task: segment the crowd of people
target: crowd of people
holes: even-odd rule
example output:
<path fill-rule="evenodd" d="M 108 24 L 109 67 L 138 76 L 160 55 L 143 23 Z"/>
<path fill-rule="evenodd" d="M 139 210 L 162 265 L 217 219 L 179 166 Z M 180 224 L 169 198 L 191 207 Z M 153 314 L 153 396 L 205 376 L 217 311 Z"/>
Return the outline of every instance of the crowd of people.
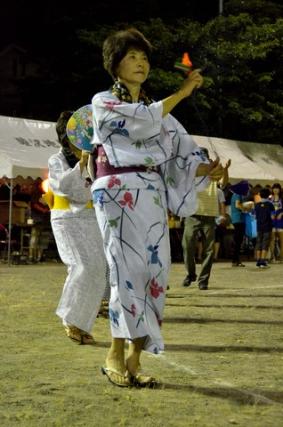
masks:
<path fill-rule="evenodd" d="M 239 259 L 239 256 L 244 236 L 248 238 L 254 252 L 253 256 L 256 262 L 257 267 L 266 268 L 270 263 L 283 261 L 283 196 L 281 184 L 277 182 L 270 185 L 265 186 L 258 184 L 253 186 L 244 181 L 228 188 L 229 193 L 232 189 L 232 197 L 227 199 L 228 210 L 234 230 L 234 238 L 235 248 L 234 252 L 233 265 L 240 266 L 244 266 Z M 249 229 L 253 221 L 254 229 Z"/>
<path fill-rule="evenodd" d="M 271 185 L 251 184 L 244 180 L 233 185 L 228 182 L 224 186 L 219 183 L 217 190 L 218 206 L 214 207 L 214 212 L 212 216 L 211 205 L 213 199 L 215 204 L 216 193 L 212 194 L 211 187 L 209 197 L 206 191 L 199 194 L 199 207 L 197 213 L 188 218 L 184 219 L 175 216 L 169 212 L 169 225 L 174 237 L 178 242 L 172 242 L 172 254 L 175 260 L 184 262 L 189 273 L 184 280 L 183 286 L 190 286 L 191 282 L 196 281 L 195 266 L 196 262 L 206 266 L 205 258 L 209 247 L 208 269 L 210 273 L 212 262 L 216 262 L 220 259 L 227 260 L 231 259 L 233 267 L 246 267 L 239 257 L 253 259 L 258 267 L 267 268 L 271 263 L 283 262 L 283 225 L 282 218 L 283 194 L 281 184 L 277 182 Z M 258 252 L 260 233 L 262 231 L 271 233 L 268 237 L 266 236 L 263 244 L 265 252 L 259 257 Z M 265 215 L 265 209 L 261 213 L 259 208 L 267 206 L 270 212 Z M 178 227 L 178 233 L 173 233 Z M 182 239 L 182 246 L 178 243 Z M 205 289 L 207 286 L 199 286 Z M 201 278 L 202 272 L 198 277 Z"/>
<path fill-rule="evenodd" d="M 251 187 L 245 180 L 233 185 L 228 183 L 230 160 L 223 166 L 218 157 L 211 159 L 208 150 L 198 146 L 179 122 L 171 115 L 171 111 L 183 100 L 189 97 L 204 84 L 200 69 L 189 72 L 178 90 L 160 101 L 155 101 L 143 89 L 149 74 L 152 52 L 151 43 L 135 28 L 114 32 L 104 40 L 102 53 L 104 67 L 114 81 L 111 88 L 92 96 L 93 125 L 92 150 L 79 149 L 68 138 L 67 125 L 73 111 L 62 111 L 55 128 L 62 148 L 49 159 L 49 190 L 43 199 L 51 213 L 51 223 L 59 254 L 67 269 L 67 275 L 56 313 L 60 317 L 69 338 L 81 344 L 95 344 L 91 332 L 109 284 L 111 289 L 108 297 L 111 344 L 101 371 L 112 384 L 121 387 L 154 387 L 157 381 L 154 376 L 146 374 L 141 369 L 141 351 L 158 354 L 165 350 L 161 329 L 171 260 L 169 226 L 172 215 L 184 223 L 182 246 L 187 275 L 182 283 L 186 287 L 198 279 L 199 290 L 207 290 L 213 262 L 219 255 L 223 238 L 228 227 L 234 230 L 232 267 L 245 267 L 240 258 L 242 245 L 246 230 L 245 215 L 254 213 L 258 227 L 255 239 L 256 265 L 266 269 L 268 258 L 283 260 L 282 189 L 277 183 L 270 188 Z M 196 258 L 201 257 L 200 273 L 196 274 Z M 278 237 L 280 250 L 279 255 L 275 249 Z M 41 256 L 32 252 L 31 257 Z"/>

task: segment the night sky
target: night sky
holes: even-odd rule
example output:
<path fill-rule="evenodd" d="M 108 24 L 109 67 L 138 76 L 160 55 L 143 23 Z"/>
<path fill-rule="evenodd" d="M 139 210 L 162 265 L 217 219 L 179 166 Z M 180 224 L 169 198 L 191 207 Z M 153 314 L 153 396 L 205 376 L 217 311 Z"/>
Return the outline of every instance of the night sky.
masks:
<path fill-rule="evenodd" d="M 159 17 L 169 22 L 174 20 L 179 17 L 189 17 L 195 20 L 199 20 L 204 22 L 218 14 L 218 10 L 219 0 L 213 0 L 209 2 L 205 0 L 174 0 L 174 9 L 171 4 L 165 7 L 163 0 L 127 0 L 117 1 L 97 0 L 90 2 L 79 2 L 75 6 L 73 2 L 64 0 L 50 0 L 45 2 L 30 0 L 7 0 L 1 4 L 0 40 L 1 48 L 11 43 L 16 43 L 24 47 L 37 44 L 48 38 L 53 31 L 60 25 L 70 29 L 85 28 L 91 29 L 97 24 L 110 24 L 114 22 L 121 22 L 130 23 L 137 20 L 147 21 L 151 18 Z"/>

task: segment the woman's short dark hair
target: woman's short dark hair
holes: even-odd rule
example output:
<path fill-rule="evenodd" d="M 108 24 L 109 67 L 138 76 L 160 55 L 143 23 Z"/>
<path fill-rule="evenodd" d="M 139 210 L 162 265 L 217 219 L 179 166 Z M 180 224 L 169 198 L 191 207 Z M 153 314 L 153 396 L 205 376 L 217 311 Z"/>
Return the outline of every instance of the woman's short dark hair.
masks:
<path fill-rule="evenodd" d="M 103 62 L 105 70 L 111 75 L 114 80 L 116 79 L 116 71 L 117 67 L 121 61 L 126 55 L 130 48 L 134 48 L 143 51 L 147 55 L 149 62 L 151 55 L 152 49 L 152 45 L 145 37 L 141 32 L 134 28 L 130 28 L 125 30 L 121 30 L 107 37 L 103 44 Z"/>
<path fill-rule="evenodd" d="M 63 144 L 65 141 L 67 135 L 66 134 L 66 126 L 69 120 L 73 113 L 73 111 L 62 111 L 57 121 L 56 126 L 56 130 L 60 144 Z"/>
<path fill-rule="evenodd" d="M 276 182 L 276 184 L 275 182 L 272 186 L 272 189 L 277 188 L 281 191 L 282 189 L 281 184 Z"/>

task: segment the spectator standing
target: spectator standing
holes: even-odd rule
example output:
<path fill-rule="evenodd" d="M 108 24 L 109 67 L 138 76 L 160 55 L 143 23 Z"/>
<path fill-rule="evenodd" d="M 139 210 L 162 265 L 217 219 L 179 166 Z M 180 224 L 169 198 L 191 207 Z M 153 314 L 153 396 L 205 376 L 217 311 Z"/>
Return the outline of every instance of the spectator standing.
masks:
<path fill-rule="evenodd" d="M 188 287 L 193 282 L 197 280 L 196 269 L 196 259 L 199 234 L 202 238 L 202 257 L 200 271 L 198 277 L 198 286 L 200 290 L 207 290 L 213 262 L 214 251 L 216 219 L 221 213 L 221 218 L 225 219 L 225 197 L 223 191 L 218 186 L 217 181 L 212 180 L 207 188 L 203 191 L 198 193 L 198 208 L 195 214 L 190 216 L 185 219 L 184 229 L 182 242 L 184 261 L 187 272 L 187 275 L 183 282 L 183 286 Z M 228 181 L 228 169 L 231 162 L 229 160 L 224 168 L 224 174 L 222 179 L 224 187 Z M 209 159 L 209 154 L 207 149 L 202 147 L 201 149 L 204 159 Z"/>
<path fill-rule="evenodd" d="M 272 229 L 272 214 L 274 210 L 274 206 L 268 199 L 270 192 L 268 188 L 262 188 L 260 191 L 261 200 L 255 204 L 255 212 L 257 223 L 257 228 L 256 247 L 255 245 L 256 253 L 256 266 L 262 268 L 268 268 L 267 255 L 271 239 Z"/>
<path fill-rule="evenodd" d="M 245 233 L 245 218 L 244 213 L 252 209 L 252 206 L 248 207 L 245 207 L 244 202 L 244 197 L 248 195 L 249 190 L 249 186 L 248 181 L 243 180 L 229 187 L 233 194 L 231 198 L 231 221 L 233 225 L 234 229 L 233 236 L 234 240 L 234 244 L 232 262 L 232 267 L 246 267 L 240 260 L 240 255 L 241 247 Z"/>
<path fill-rule="evenodd" d="M 39 178 L 35 180 L 32 193 L 31 192 L 30 207 L 30 216 L 32 220 L 32 224 L 30 240 L 29 245 L 29 262 L 31 263 L 38 262 L 42 261 L 44 249 L 48 247 L 49 240 L 48 236 L 46 232 L 44 232 L 50 222 L 50 210 L 48 206 L 45 202 L 42 197 L 44 192 L 41 186 L 43 180 Z"/>
<path fill-rule="evenodd" d="M 226 230 L 226 227 L 229 222 L 229 218 L 230 218 L 226 211 L 226 203 L 225 194 L 223 190 L 221 189 L 219 185 L 218 186 L 218 193 L 219 207 L 219 211 L 220 215 L 216 218 L 215 232 L 214 253 L 214 261 L 218 261 L 219 253 L 221 246 L 223 247 L 224 238 Z"/>
<path fill-rule="evenodd" d="M 6 178 L 2 179 L 1 177 L 0 182 L 0 200 L 5 200 L 5 201 L 10 199 L 10 190 L 9 186 L 10 184 L 8 183 Z"/>
<path fill-rule="evenodd" d="M 275 249 L 276 239 L 280 240 L 279 241 L 279 261 L 283 262 L 283 201 L 282 188 L 279 182 L 272 185 L 272 193 L 269 200 L 273 203 L 274 208 L 272 233 L 270 247 L 270 256 L 272 261 L 276 261 L 276 253 Z"/>

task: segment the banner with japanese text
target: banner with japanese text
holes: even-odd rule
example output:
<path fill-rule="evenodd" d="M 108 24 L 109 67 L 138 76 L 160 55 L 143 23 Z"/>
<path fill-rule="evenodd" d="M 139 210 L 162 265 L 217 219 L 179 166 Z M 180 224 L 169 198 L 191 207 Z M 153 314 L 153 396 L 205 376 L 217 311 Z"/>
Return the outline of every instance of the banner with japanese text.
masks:
<path fill-rule="evenodd" d="M 54 153 L 58 151 L 60 147 L 55 128 L 55 123 L 35 120 L 16 118 L 12 117 L 0 116 L 0 177 L 15 178 L 19 176 L 26 178 L 26 177 L 37 178 L 37 177 L 46 178 L 48 172 L 47 168 L 48 162 L 48 158 Z"/>

